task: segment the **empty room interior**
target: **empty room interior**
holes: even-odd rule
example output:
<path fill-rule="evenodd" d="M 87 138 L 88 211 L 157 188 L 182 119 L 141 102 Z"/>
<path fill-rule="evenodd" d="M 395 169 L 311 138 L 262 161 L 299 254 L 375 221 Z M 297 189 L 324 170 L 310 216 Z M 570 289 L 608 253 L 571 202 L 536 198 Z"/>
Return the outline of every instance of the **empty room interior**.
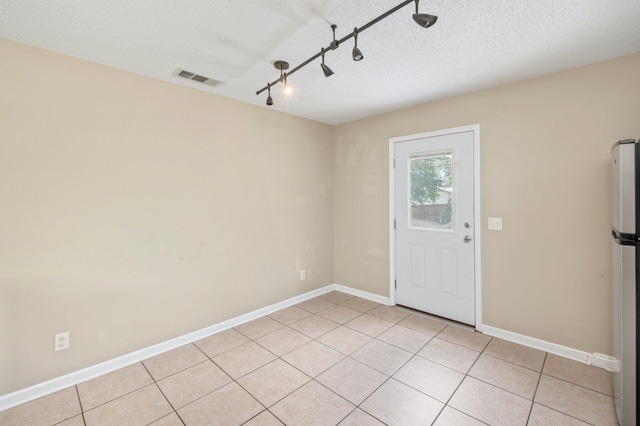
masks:
<path fill-rule="evenodd" d="M 640 4 L 631 1 L 531 2 L 482 1 L 472 5 L 440 1 L 372 1 L 176 2 L 54 3 L 0 0 L 0 336 L 0 423 L 9 425 L 384 424 L 617 424 L 612 377 L 618 365 L 614 355 L 611 238 L 611 148 L 619 140 L 640 139 Z M 444 160 L 450 159 L 436 196 L 414 194 L 414 166 Z M 466 311 L 458 317 L 463 280 L 468 283 Z M 433 308 L 425 301 L 429 290 L 445 301 Z M 439 212 L 438 223 L 416 216 L 418 211 Z M 432 244 L 447 235 L 456 241 L 447 249 Z M 368 27 L 364 25 L 402 3 L 402 7 Z M 446 145 L 457 135 L 468 135 L 455 149 Z M 458 163 L 468 147 L 469 163 Z M 411 242 L 416 234 L 426 246 Z"/>

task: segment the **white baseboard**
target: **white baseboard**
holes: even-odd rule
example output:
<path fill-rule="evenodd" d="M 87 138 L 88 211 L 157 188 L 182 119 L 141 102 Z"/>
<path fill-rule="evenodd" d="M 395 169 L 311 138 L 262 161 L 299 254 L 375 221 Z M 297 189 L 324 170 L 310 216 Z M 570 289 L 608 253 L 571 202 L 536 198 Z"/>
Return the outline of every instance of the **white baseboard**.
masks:
<path fill-rule="evenodd" d="M 483 324 L 482 331 L 485 334 L 525 346 L 540 350 L 587 364 L 603 368 L 609 371 L 619 371 L 619 360 L 609 356 L 597 353 L 590 353 L 542 340 L 532 337 L 501 329 Z"/>
<path fill-rule="evenodd" d="M 331 284 L 326 286 L 283 301 L 184 335 L 125 355 L 12 393 L 0 396 L 0 411 L 19 405 L 127 366 L 209 336 L 282 309 L 335 290 L 390 306 L 389 298 L 338 284 Z M 581 362 L 613 371 L 619 371 L 619 360 L 606 355 L 595 353 L 589 353 L 483 324 L 481 331 L 485 334 Z"/>
<path fill-rule="evenodd" d="M 346 291 L 347 287 L 331 284 L 326 286 L 225 321 L 213 325 L 143 349 L 53 379 L 15 392 L 0 396 L 0 411 L 22 404 L 105 374 L 193 342 L 282 309 L 340 288 L 340 291 L 351 294 L 356 291 L 360 297 L 371 298 L 366 295 L 381 297 L 372 294 L 350 289 Z"/>
<path fill-rule="evenodd" d="M 338 284 L 333 284 L 335 290 L 348 294 L 366 299 L 382 304 L 389 306 L 390 304 L 390 298 L 372 293 L 356 289 Z"/>

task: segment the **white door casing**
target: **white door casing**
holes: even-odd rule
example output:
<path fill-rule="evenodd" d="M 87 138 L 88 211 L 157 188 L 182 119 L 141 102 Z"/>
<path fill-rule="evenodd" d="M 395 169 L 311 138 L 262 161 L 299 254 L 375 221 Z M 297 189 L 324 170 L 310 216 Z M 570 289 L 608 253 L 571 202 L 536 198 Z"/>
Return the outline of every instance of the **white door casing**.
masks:
<path fill-rule="evenodd" d="M 481 328 L 480 251 L 479 190 L 479 126 L 476 125 L 390 139 L 390 297 L 392 303 L 406 306 Z M 412 166 L 414 182 L 418 181 L 425 170 L 433 170 L 435 164 L 440 164 L 436 170 L 451 170 L 451 188 L 431 195 L 428 201 L 424 201 L 424 191 L 420 192 L 421 185 L 414 185 L 414 193 L 411 197 Z M 414 203 L 427 206 L 412 206 L 412 198 Z"/>

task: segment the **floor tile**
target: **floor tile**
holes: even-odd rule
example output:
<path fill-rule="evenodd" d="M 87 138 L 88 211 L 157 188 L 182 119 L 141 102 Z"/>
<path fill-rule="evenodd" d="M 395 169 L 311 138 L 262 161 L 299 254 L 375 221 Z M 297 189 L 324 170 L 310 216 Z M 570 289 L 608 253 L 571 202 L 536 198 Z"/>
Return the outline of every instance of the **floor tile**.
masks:
<path fill-rule="evenodd" d="M 339 423 L 339 426 L 384 426 L 384 424 L 373 417 L 367 413 L 359 409 L 356 409 L 349 414 L 343 421 Z"/>
<path fill-rule="evenodd" d="M 467 373 L 476 360 L 480 356 L 480 352 L 440 339 L 436 337 L 431 340 L 423 349 L 418 352 L 419 356 L 453 369 L 462 373 Z"/>
<path fill-rule="evenodd" d="M 357 361 L 346 358 L 316 377 L 317 381 L 357 406 L 363 401 L 377 388 L 388 379 L 388 376 L 377 371 Z"/>
<path fill-rule="evenodd" d="M 74 417 L 72 417 L 72 418 L 56 424 L 56 426 L 85 426 L 85 424 L 84 419 L 82 415 L 78 415 Z M 23 425 L 27 424 L 31 426 L 35 426 L 35 423 L 23 423 Z"/>
<path fill-rule="evenodd" d="M 315 341 L 311 341 L 305 345 L 283 356 L 282 359 L 300 370 L 311 377 L 314 377 L 331 367 L 344 358 L 344 355 L 322 344 Z"/>
<path fill-rule="evenodd" d="M 149 426 L 184 426 L 182 422 L 178 416 L 175 412 L 172 412 L 172 413 L 150 424 Z"/>
<path fill-rule="evenodd" d="M 473 377 L 533 401 L 533 399 L 540 376 L 540 373 L 484 354 L 482 354 L 470 370 L 468 374 Z"/>
<path fill-rule="evenodd" d="M 372 337 L 376 337 L 395 325 L 391 322 L 374 317 L 367 314 L 363 314 L 344 324 L 347 327 Z"/>
<path fill-rule="evenodd" d="M 439 333 L 437 337 L 444 340 L 464 346 L 477 351 L 482 352 L 491 339 L 491 337 L 478 332 L 466 330 L 458 327 L 449 325 L 443 331 Z"/>
<path fill-rule="evenodd" d="M 92 426 L 97 425 L 101 426 L 142 425 L 147 425 L 168 415 L 173 412 L 172 408 L 155 384 L 151 384 L 141 389 L 135 391 L 84 413 L 85 422 L 87 426 Z"/>
<path fill-rule="evenodd" d="M 346 327 L 341 326 L 321 336 L 316 340 L 346 355 L 349 355 L 359 349 L 373 339 L 371 337 Z"/>
<path fill-rule="evenodd" d="M 482 426 L 486 424 L 455 409 L 450 406 L 446 406 L 440 414 L 437 419 L 433 426 Z"/>
<path fill-rule="evenodd" d="M 414 357 L 405 364 L 398 372 L 394 374 L 393 378 L 422 392 L 444 403 L 448 401 L 460 384 L 464 378 L 463 374 L 441 365 L 420 357 Z"/>
<path fill-rule="evenodd" d="M 599 425 L 617 425 L 617 420 L 614 405 L 613 398 L 607 395 L 564 381 L 554 378 L 543 373 L 534 399 L 535 402 L 564 413 L 588 423 Z"/>
<path fill-rule="evenodd" d="M 361 312 L 366 312 L 381 305 L 382 304 L 358 297 L 354 297 L 341 302 L 341 305 L 357 310 Z"/>
<path fill-rule="evenodd" d="M 294 305 L 299 308 L 314 314 L 321 311 L 327 309 L 335 304 L 324 299 L 316 297 L 297 304 L 298 305 Z"/>
<path fill-rule="evenodd" d="M 450 406 L 468 415 L 488 424 L 498 426 L 505 426 L 526 425 L 532 402 L 524 398 L 518 396 L 496 387 L 467 376 L 462 383 L 449 402 Z"/>
<path fill-rule="evenodd" d="M 527 426 L 588 426 L 588 424 L 579 420 L 539 404 L 534 403 Z"/>
<path fill-rule="evenodd" d="M 243 345 L 215 357 L 213 361 L 228 374 L 234 379 L 236 379 L 274 360 L 276 357 L 271 353 L 254 342 L 250 342 Z"/>
<path fill-rule="evenodd" d="M 194 344 L 208 356 L 211 358 L 242 345 L 250 341 L 248 338 L 234 329 L 229 329 L 195 342 Z"/>
<path fill-rule="evenodd" d="M 377 339 L 393 345 L 410 352 L 415 353 L 428 343 L 433 337 L 417 331 L 399 325 L 395 325 L 377 337 Z"/>
<path fill-rule="evenodd" d="M 233 426 L 242 424 L 265 409 L 262 405 L 236 383 L 232 382 L 222 388 L 211 393 L 179 410 L 178 413 L 187 426 L 199 426 L 218 425 Z"/>
<path fill-rule="evenodd" d="M 413 354 L 391 345 L 375 339 L 351 355 L 352 358 L 365 364 L 389 376 L 393 374 L 413 356 Z"/>
<path fill-rule="evenodd" d="M 283 326 L 282 324 L 270 318 L 265 316 L 248 322 L 235 327 L 236 330 L 244 335 L 250 339 L 254 340 L 272 332 Z"/>
<path fill-rule="evenodd" d="M 356 407 L 337 395 L 315 381 L 311 381 L 270 408 L 270 411 L 284 423 L 288 425 L 336 425 Z"/>
<path fill-rule="evenodd" d="M 484 354 L 488 355 L 540 372 L 542 369 L 546 354 L 545 352 L 514 343 L 494 337 L 484 350 Z"/>
<path fill-rule="evenodd" d="M 405 426 L 420 425 L 430 425 L 436 418 L 444 406 L 444 404 L 416 390 L 393 379 L 390 379 L 379 388 L 366 400 L 360 406 L 361 409 L 383 422 L 390 425 L 401 425 Z"/>
<path fill-rule="evenodd" d="M 552 354 L 549 354 L 546 359 L 543 370 L 544 374 L 558 378 L 590 389 L 612 396 L 613 392 L 612 373 L 601 368 L 585 364 L 572 360 Z"/>
<path fill-rule="evenodd" d="M 349 294 L 337 291 L 332 291 L 319 296 L 317 297 L 321 298 L 333 303 L 337 304 L 345 301 L 354 297 L 354 296 Z"/>
<path fill-rule="evenodd" d="M 396 323 L 407 317 L 408 317 L 409 313 L 403 310 L 393 307 L 382 305 L 380 305 L 367 312 L 367 314 L 371 315 L 384 320 L 391 322 Z"/>
<path fill-rule="evenodd" d="M 310 378 L 289 364 L 279 359 L 263 366 L 239 379 L 238 383 L 255 398 L 267 408 L 274 404 L 309 381 Z"/>
<path fill-rule="evenodd" d="M 266 410 L 254 417 L 242 426 L 283 426 L 283 423 L 281 422 L 272 414 Z"/>
<path fill-rule="evenodd" d="M 175 410 L 180 408 L 213 391 L 218 389 L 232 381 L 230 377 L 211 361 L 209 360 L 174 375 L 168 377 L 158 382 L 158 385 Z"/>
<path fill-rule="evenodd" d="M 305 310 L 298 308 L 294 306 L 290 306 L 290 307 L 277 311 L 269 315 L 269 317 L 285 325 L 289 325 L 311 315 L 311 313 Z"/>
<path fill-rule="evenodd" d="M 141 363 L 140 362 L 77 385 L 81 403 L 83 410 L 89 410 L 153 383 L 153 379 Z"/>
<path fill-rule="evenodd" d="M 443 330 L 447 326 L 444 323 L 420 316 L 411 314 L 409 316 L 399 322 L 398 324 L 405 327 L 424 333 L 431 336 L 435 336 L 436 335 Z"/>
<path fill-rule="evenodd" d="M 316 315 L 312 315 L 297 322 L 290 325 L 290 327 L 314 339 L 315 339 L 339 326 L 339 324 Z"/>
<path fill-rule="evenodd" d="M 74 417 L 81 413 L 81 409 L 77 392 L 75 387 L 71 387 L 40 398 L 4 411 L 0 412 L 0 424 L 8 426 L 22 426 L 27 424 L 40 425 L 52 425 Z"/>
<path fill-rule="evenodd" d="M 200 363 L 208 359 L 206 355 L 194 345 L 188 344 L 148 359 L 142 362 L 155 380 L 157 381 L 171 375 Z"/>
<path fill-rule="evenodd" d="M 343 324 L 355 318 L 361 314 L 361 312 L 341 305 L 335 305 L 318 313 L 318 315 L 325 318 L 340 324 Z"/>
<path fill-rule="evenodd" d="M 260 338 L 254 341 L 276 355 L 281 356 L 309 342 L 312 339 L 288 327 L 284 327 L 275 331 Z"/>

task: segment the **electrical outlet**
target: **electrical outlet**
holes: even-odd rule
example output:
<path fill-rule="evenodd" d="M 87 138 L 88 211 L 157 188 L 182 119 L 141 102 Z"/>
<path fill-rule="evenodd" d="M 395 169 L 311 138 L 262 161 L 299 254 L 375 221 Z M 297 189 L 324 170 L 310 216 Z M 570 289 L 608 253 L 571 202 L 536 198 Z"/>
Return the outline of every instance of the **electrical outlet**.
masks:
<path fill-rule="evenodd" d="M 300 280 L 305 280 L 306 278 L 306 272 L 305 270 L 301 270 L 300 273 Z"/>
<path fill-rule="evenodd" d="M 69 348 L 69 340 L 70 336 L 69 332 L 63 332 L 65 333 L 56 334 L 55 336 L 54 347 L 54 351 L 56 351 L 65 350 Z"/>

